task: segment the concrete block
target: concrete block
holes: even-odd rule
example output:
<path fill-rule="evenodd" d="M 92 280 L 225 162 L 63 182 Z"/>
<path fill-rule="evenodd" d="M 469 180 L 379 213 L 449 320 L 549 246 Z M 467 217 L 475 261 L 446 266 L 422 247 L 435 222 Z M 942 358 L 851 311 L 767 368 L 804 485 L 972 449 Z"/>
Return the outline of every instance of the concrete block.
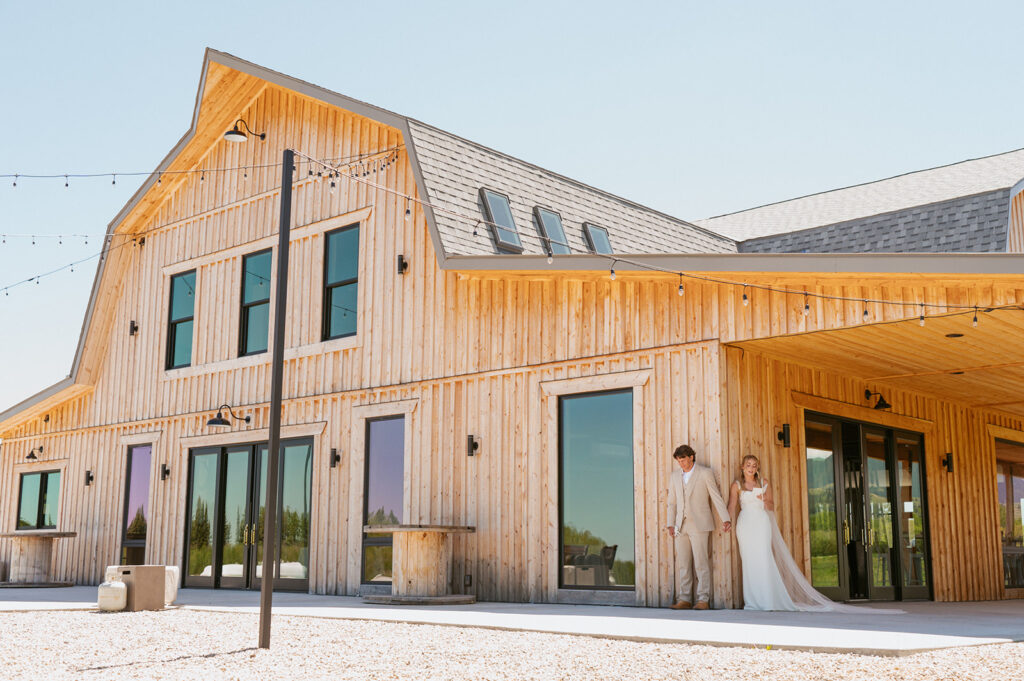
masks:
<path fill-rule="evenodd" d="M 117 581 L 106 581 L 99 585 L 97 601 L 99 609 L 106 612 L 115 612 L 124 610 L 127 602 L 127 587 L 123 582 Z"/>

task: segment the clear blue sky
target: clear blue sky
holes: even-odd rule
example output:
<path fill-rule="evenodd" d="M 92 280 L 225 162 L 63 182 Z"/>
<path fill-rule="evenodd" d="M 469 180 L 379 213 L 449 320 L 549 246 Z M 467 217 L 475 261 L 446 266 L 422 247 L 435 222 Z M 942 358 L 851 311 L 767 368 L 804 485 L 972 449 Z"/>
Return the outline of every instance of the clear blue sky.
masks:
<path fill-rule="evenodd" d="M 693 219 L 1024 146 L 1020 68 L 1024 61 L 1024 3 L 877 2 L 839 3 L 588 2 L 447 2 L 153 3 L 1 2 L 0 7 L 0 173 L 151 171 L 188 128 L 205 46 L 214 48 L 412 117 L 679 217 Z M 86 233 L 94 239 L 62 244 L 11 239 L 0 245 L 0 287 L 97 252 L 98 237 L 141 182 L 139 178 L 84 181 L 20 181 L 17 189 L 0 183 L 0 233 Z M 71 364 L 96 266 L 94 262 L 0 295 L 0 411 L 66 376 Z"/>

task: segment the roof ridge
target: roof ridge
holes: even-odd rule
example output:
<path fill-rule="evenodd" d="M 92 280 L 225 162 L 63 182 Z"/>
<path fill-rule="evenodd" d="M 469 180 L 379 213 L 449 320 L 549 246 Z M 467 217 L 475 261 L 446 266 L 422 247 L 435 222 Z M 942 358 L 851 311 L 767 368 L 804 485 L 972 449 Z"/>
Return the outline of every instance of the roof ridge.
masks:
<path fill-rule="evenodd" d="M 732 212 L 701 218 L 702 222 L 749 212 L 772 206 L 780 205 L 813 197 L 825 195 L 860 187 L 872 185 L 907 176 L 930 172 L 959 165 L 1024 151 L 1024 146 L 1017 149 L 959 161 L 918 170 L 910 171 L 871 181 L 859 183 L 833 189 L 821 191 L 755 206 Z M 963 198 L 960 196 L 952 196 L 948 199 Z"/>

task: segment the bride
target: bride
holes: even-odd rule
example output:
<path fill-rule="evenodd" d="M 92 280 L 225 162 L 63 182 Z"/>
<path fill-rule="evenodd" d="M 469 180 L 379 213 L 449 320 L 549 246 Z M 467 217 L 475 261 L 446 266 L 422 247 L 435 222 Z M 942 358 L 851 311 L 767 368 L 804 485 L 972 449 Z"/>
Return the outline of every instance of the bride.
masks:
<path fill-rule="evenodd" d="M 735 528 L 742 562 L 744 609 L 751 610 L 781 611 L 866 612 L 861 608 L 835 603 L 818 592 L 807 580 L 793 559 L 782 537 L 775 519 L 772 495 L 768 482 L 759 475 L 759 459 L 754 454 L 743 457 L 741 466 L 742 478 L 731 485 L 728 506 L 729 514 L 734 519 L 739 505 L 739 515 Z"/>

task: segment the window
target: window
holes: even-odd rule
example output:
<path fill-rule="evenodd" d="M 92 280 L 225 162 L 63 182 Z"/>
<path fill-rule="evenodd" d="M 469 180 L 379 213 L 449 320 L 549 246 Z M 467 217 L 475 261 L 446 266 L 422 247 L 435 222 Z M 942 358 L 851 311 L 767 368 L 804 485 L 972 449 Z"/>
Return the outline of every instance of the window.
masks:
<path fill-rule="evenodd" d="M 364 525 L 397 525 L 403 521 L 404 457 L 404 416 L 394 416 L 366 421 L 366 442 L 364 504 Z M 392 534 L 366 533 L 363 540 L 363 583 L 389 583 L 392 579 Z"/>
<path fill-rule="evenodd" d="M 268 250 L 244 256 L 243 263 L 239 355 L 247 355 L 266 352 L 268 348 L 270 281 L 272 257 L 272 251 Z"/>
<path fill-rule="evenodd" d="M 171 286 L 168 345 L 166 368 L 172 369 L 191 365 L 195 295 L 196 270 L 192 271 L 176 275 L 171 278 Z"/>
<path fill-rule="evenodd" d="M 152 445 L 146 445 L 130 447 L 127 454 L 125 501 L 122 534 L 121 565 L 145 565 L 145 551 L 149 516 L 148 512 L 152 451 Z"/>
<path fill-rule="evenodd" d="M 1024 588 L 1024 445 L 1000 440 L 996 440 L 997 468 L 997 499 L 1004 568 L 1004 584 L 1006 588 Z"/>
<path fill-rule="evenodd" d="M 537 206 L 533 210 L 541 236 L 549 255 L 562 254 L 570 254 L 571 250 L 567 243 L 559 213 Z"/>
<path fill-rule="evenodd" d="M 588 223 L 584 223 L 584 231 L 589 246 L 592 252 L 600 254 L 612 254 L 613 250 L 609 238 L 607 229 Z"/>
<path fill-rule="evenodd" d="M 513 217 L 510 206 L 509 198 L 505 195 L 481 187 L 480 192 L 484 208 L 485 217 L 488 222 L 498 249 L 516 253 L 522 253 L 523 249 Z"/>
<path fill-rule="evenodd" d="M 633 465 L 633 390 L 562 396 L 559 401 L 560 548 L 561 555 L 560 586 L 567 588 L 633 589 L 635 584 Z"/>
<path fill-rule="evenodd" d="M 359 237 L 359 224 L 354 224 L 329 232 L 325 234 L 325 258 L 323 330 L 322 339 L 326 340 L 355 335 L 357 328 L 358 273 Z"/>
<path fill-rule="evenodd" d="M 21 474 L 18 512 L 17 530 L 52 529 L 57 528 L 58 508 L 61 474 L 59 470 Z"/>

